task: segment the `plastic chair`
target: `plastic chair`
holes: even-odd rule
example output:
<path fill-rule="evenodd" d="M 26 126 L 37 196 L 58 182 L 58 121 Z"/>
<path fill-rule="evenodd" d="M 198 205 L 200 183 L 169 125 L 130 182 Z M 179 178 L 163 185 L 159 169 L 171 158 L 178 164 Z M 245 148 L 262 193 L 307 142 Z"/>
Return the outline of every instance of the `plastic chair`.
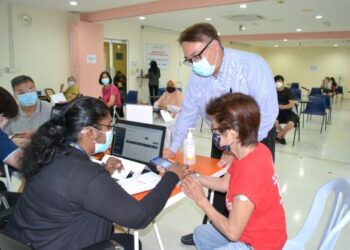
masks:
<path fill-rule="evenodd" d="M 291 87 L 289 88 L 294 89 L 299 89 L 299 83 L 293 82 L 295 83 L 291 83 Z"/>
<path fill-rule="evenodd" d="M 303 116 L 303 128 L 304 126 L 304 114 L 313 115 L 318 115 L 323 117 L 321 125 L 321 129 L 320 133 L 322 133 L 323 128 L 323 124 L 325 125 L 325 129 L 326 131 L 327 122 L 326 124 L 327 119 L 326 106 L 324 99 L 320 97 L 314 96 L 310 96 L 309 99 L 310 102 L 307 105 L 305 109 L 306 110 L 301 111 L 301 113 Z"/>
<path fill-rule="evenodd" d="M 128 92 L 126 97 L 125 102 L 127 104 L 137 104 L 138 91 L 132 91 L 132 90 Z"/>
<path fill-rule="evenodd" d="M 335 194 L 334 202 L 327 225 L 322 236 L 317 249 L 322 250 L 332 250 L 341 231 L 350 220 L 350 180 L 341 178 L 340 178 L 329 181 L 318 190 L 310 211 L 306 220 L 300 232 L 293 238 L 287 241 L 283 249 L 284 250 L 294 250 L 305 249 L 305 244 L 310 240 L 316 229 L 322 216 L 327 199 L 331 193 Z"/>
<path fill-rule="evenodd" d="M 327 115 L 328 119 L 328 124 L 330 124 L 331 120 L 332 108 L 331 103 L 330 96 L 326 95 L 318 95 L 317 97 L 323 98 L 325 102 L 326 108 L 327 110 L 328 108 L 328 117 Z"/>
<path fill-rule="evenodd" d="M 338 94 L 341 94 L 342 95 L 342 99 L 343 101 L 343 87 L 341 86 L 337 86 L 336 91 L 336 96 L 337 98 Z"/>
<path fill-rule="evenodd" d="M 295 99 L 295 100 L 299 101 L 297 100 L 301 100 L 301 90 L 297 88 L 292 88 L 290 89 Z"/>
<path fill-rule="evenodd" d="M 321 95 L 322 93 L 322 92 L 321 88 L 313 88 L 315 87 L 311 88 L 310 94 L 308 95 L 312 96 Z"/>
<path fill-rule="evenodd" d="M 55 93 L 55 91 L 51 88 L 45 88 L 44 91 L 48 99 L 51 101 L 50 95 L 54 95 Z"/>

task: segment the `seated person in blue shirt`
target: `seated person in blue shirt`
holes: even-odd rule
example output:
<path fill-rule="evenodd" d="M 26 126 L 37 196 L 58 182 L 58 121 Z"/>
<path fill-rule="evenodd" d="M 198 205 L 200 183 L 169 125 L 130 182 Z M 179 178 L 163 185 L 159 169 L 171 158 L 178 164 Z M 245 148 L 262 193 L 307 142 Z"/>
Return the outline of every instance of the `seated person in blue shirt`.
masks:
<path fill-rule="evenodd" d="M 10 93 L 4 88 L 0 87 L 0 163 L 5 163 L 17 168 L 20 164 L 20 159 L 22 154 L 22 150 L 17 147 L 9 138 L 7 134 L 2 131 L 2 128 L 7 124 L 8 120 L 16 116 L 18 112 L 18 107 L 16 102 Z"/>
<path fill-rule="evenodd" d="M 9 120 L 7 124 L 4 129 L 5 132 L 12 137 L 15 143 L 21 147 L 24 147 L 28 143 L 33 132 L 37 130 L 39 126 L 45 122 L 50 119 L 51 111 L 52 107 L 50 103 L 43 101 L 39 100 L 34 82 L 32 78 L 28 76 L 22 75 L 16 77 L 12 79 L 11 84 L 16 98 L 19 104 L 19 112 L 17 116 Z"/>
<path fill-rule="evenodd" d="M 35 249 L 61 249 L 78 250 L 104 240 L 114 239 L 128 249 L 133 249 L 133 236 L 123 234 L 112 234 L 113 223 L 129 228 L 137 229 L 146 227 L 161 211 L 165 205 L 173 189 L 177 184 L 189 171 L 187 166 L 173 164 L 163 176 L 157 186 L 146 196 L 138 202 L 122 188 L 110 175 L 118 167 L 118 163 L 108 160 L 106 164 L 107 171 L 98 164 L 90 160 L 90 156 L 105 151 L 110 146 L 113 134 L 111 124 L 112 120 L 108 106 L 103 101 L 90 97 L 82 97 L 71 102 L 63 114 L 59 115 L 42 125 L 34 135 L 23 156 L 23 171 L 27 181 L 25 189 L 5 230 L 8 235 L 24 243 L 28 243 Z"/>
<path fill-rule="evenodd" d="M 279 113 L 275 124 L 277 132 L 276 141 L 284 145 L 286 144 L 285 135 L 296 126 L 298 121 L 298 117 L 292 110 L 295 104 L 295 99 L 290 89 L 284 86 L 284 79 L 282 75 L 278 75 L 274 77 L 276 85 L 278 99 L 279 109 Z M 286 124 L 283 129 L 282 124 Z"/>

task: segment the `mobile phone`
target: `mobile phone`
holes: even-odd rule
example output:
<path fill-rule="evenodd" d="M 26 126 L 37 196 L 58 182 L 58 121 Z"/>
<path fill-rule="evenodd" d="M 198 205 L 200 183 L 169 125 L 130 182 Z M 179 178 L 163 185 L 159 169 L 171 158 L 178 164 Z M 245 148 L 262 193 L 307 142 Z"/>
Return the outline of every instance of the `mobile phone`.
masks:
<path fill-rule="evenodd" d="M 151 165 L 155 166 L 159 166 L 165 169 L 168 169 L 171 165 L 175 164 L 174 163 L 165 159 L 161 157 L 157 157 L 153 159 L 150 162 Z"/>

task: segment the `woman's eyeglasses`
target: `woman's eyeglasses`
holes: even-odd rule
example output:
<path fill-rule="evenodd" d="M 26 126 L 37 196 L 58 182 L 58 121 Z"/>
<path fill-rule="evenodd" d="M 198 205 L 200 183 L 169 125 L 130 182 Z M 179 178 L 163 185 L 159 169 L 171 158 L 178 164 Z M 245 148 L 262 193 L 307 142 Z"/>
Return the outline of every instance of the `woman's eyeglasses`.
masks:
<path fill-rule="evenodd" d="M 212 42 L 215 39 L 212 39 L 198 54 L 194 55 L 190 58 L 185 58 L 183 62 L 184 65 L 190 66 L 194 63 L 192 62 L 197 62 L 201 60 L 202 58 L 202 54 L 208 47 Z"/>

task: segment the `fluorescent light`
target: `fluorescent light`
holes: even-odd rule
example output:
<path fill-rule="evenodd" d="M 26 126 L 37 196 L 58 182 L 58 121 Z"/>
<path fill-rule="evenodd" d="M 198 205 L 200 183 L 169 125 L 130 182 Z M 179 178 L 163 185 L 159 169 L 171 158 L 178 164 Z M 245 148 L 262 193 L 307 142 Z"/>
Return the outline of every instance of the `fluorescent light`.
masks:
<path fill-rule="evenodd" d="M 322 19 L 324 17 L 322 15 L 319 15 L 315 16 L 315 19 Z"/>
<path fill-rule="evenodd" d="M 139 20 L 145 20 L 147 18 L 143 16 L 141 16 L 140 15 Z"/>
<path fill-rule="evenodd" d="M 279 47 L 279 45 L 277 44 L 275 44 L 274 47 Z"/>
<path fill-rule="evenodd" d="M 335 44 L 332 46 L 337 47 L 338 47 L 338 44 Z"/>
<path fill-rule="evenodd" d="M 75 1 L 70 1 L 70 5 L 75 6 L 77 6 L 79 4 Z"/>
<path fill-rule="evenodd" d="M 303 30 L 301 28 L 297 28 L 296 30 L 297 32 L 301 32 Z"/>
<path fill-rule="evenodd" d="M 204 19 L 207 21 L 211 21 L 213 19 L 209 17 L 208 17 Z"/>
<path fill-rule="evenodd" d="M 289 40 L 285 38 L 285 39 L 282 40 L 285 42 L 287 42 Z"/>
<path fill-rule="evenodd" d="M 243 9 L 247 8 L 248 6 L 245 4 L 241 4 L 239 7 Z"/>

